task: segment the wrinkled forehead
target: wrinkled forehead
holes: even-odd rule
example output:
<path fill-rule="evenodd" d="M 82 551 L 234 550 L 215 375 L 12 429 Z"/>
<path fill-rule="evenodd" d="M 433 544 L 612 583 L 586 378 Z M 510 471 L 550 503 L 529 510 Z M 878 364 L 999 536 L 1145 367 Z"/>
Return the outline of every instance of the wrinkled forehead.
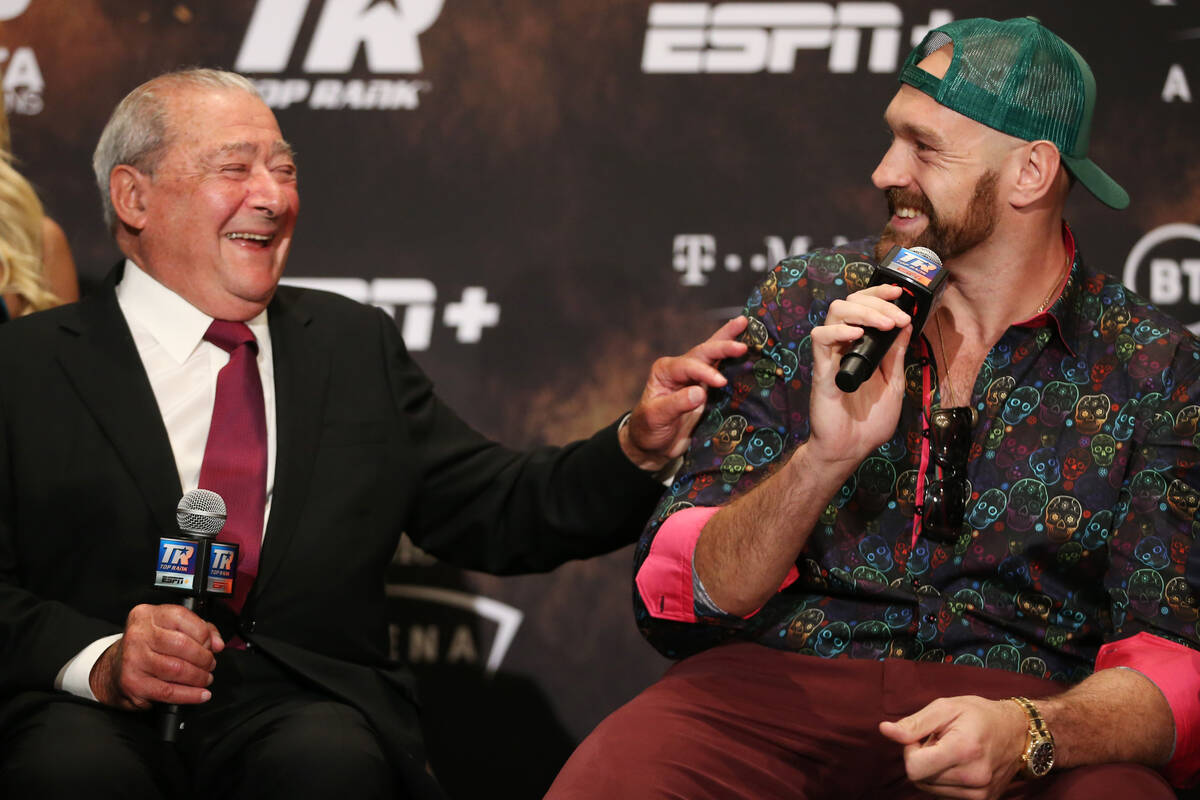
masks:
<path fill-rule="evenodd" d="M 257 95 L 237 89 L 182 86 L 169 88 L 164 95 L 165 121 L 170 137 L 182 140 L 208 140 L 216 138 L 239 138 L 235 132 L 241 132 L 244 139 L 248 133 L 254 133 L 255 137 L 284 142 L 277 120 L 271 110 Z"/>
<path fill-rule="evenodd" d="M 962 142 L 964 137 L 974 140 L 985 137 L 990 133 L 1003 135 L 940 103 L 928 95 L 909 85 L 902 83 L 883 113 L 885 125 L 895 134 L 922 140 L 927 144 L 938 149 L 946 149 L 953 142 Z"/>

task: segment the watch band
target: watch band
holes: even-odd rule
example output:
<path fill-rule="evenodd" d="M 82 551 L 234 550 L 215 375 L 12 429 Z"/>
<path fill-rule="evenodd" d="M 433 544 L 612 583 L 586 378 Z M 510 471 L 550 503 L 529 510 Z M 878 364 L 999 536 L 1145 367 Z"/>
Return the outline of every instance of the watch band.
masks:
<path fill-rule="evenodd" d="M 1054 739 L 1039 711 L 1033 702 L 1023 697 L 1011 697 L 1010 699 L 1023 709 L 1028 719 L 1027 742 L 1021 758 L 1023 772 L 1029 777 L 1038 778 L 1044 777 L 1053 767 L 1055 758 Z"/>

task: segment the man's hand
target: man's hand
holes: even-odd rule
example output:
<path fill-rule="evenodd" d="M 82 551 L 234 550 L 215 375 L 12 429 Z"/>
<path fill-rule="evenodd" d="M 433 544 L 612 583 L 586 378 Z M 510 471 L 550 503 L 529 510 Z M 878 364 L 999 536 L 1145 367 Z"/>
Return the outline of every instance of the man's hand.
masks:
<path fill-rule="evenodd" d="M 853 293 L 844 300 L 836 300 L 831 304 L 824 323 L 812 330 L 814 373 L 810 405 L 811 435 L 808 445 L 822 461 L 845 461 L 856 466 L 873 450 L 893 435 L 898 421 L 904 390 L 904 354 L 912 334 L 911 317 L 890 301 L 901 295 L 900 286 L 881 285 Z M 862 336 L 864 326 L 887 331 L 897 326 L 901 331 L 876 372 L 853 393 L 846 393 L 837 388 L 834 379 L 844 354 L 852 343 Z"/>
<path fill-rule="evenodd" d="M 97 661 L 90 674 L 90 687 L 101 703 L 127 710 L 147 710 L 155 702 L 182 704 L 197 704 L 210 700 L 211 694 L 206 687 L 212 682 L 212 671 L 216 665 L 215 654 L 224 649 L 224 643 L 215 626 L 179 605 L 140 605 L 133 608 L 128 616 L 123 637 L 108 648 Z"/>
<path fill-rule="evenodd" d="M 707 388 L 724 386 L 726 381 L 715 366 L 724 359 L 743 355 L 748 347 L 735 339 L 746 327 L 748 320 L 740 316 L 725 324 L 708 339 L 681 356 L 660 358 L 654 362 L 641 398 L 619 435 L 622 450 L 633 463 L 644 470 L 657 471 L 687 450 L 692 431 L 704 410 Z"/>
<path fill-rule="evenodd" d="M 988 700 L 974 695 L 936 699 L 917 712 L 896 722 L 882 722 L 879 729 L 883 735 L 903 745 L 907 775 L 919 789 L 938 796 L 976 800 L 990 800 L 1001 795 L 1019 770 L 1028 728 L 1028 718 L 1017 704 L 1008 700 Z"/>

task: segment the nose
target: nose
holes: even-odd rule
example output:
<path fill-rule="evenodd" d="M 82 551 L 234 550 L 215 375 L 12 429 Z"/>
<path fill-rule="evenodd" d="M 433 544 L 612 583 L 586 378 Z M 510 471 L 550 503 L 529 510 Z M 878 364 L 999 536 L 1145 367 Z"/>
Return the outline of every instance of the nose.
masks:
<path fill-rule="evenodd" d="M 247 198 L 247 204 L 269 218 L 275 218 L 287 210 L 289 194 L 272 172 L 264 166 L 256 168 L 252 177 Z"/>
<path fill-rule="evenodd" d="M 901 151 L 903 144 L 898 140 L 894 140 L 885 152 L 872 174 L 871 178 L 874 185 L 881 190 L 906 186 L 909 179 L 903 167 L 903 156 Z"/>

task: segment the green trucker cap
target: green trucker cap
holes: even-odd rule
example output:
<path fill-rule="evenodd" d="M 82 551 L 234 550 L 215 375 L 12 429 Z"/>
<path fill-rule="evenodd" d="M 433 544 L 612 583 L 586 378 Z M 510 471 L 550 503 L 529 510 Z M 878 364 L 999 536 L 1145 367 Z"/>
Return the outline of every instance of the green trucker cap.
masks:
<path fill-rule="evenodd" d="M 1067 43 L 1031 16 L 1000 21 L 984 18 L 961 19 L 931 30 L 909 55 L 900 72 L 899 80 L 924 92 L 943 105 L 992 128 L 1027 141 L 1048 140 L 1056 145 L 1066 166 L 1079 182 L 1101 201 L 1114 209 L 1124 209 L 1130 204 L 1127 192 L 1087 157 L 1096 92 L 1095 79 L 1086 61 Z M 941 79 L 917 67 L 917 63 L 948 44 L 953 44 L 952 62 Z"/>

